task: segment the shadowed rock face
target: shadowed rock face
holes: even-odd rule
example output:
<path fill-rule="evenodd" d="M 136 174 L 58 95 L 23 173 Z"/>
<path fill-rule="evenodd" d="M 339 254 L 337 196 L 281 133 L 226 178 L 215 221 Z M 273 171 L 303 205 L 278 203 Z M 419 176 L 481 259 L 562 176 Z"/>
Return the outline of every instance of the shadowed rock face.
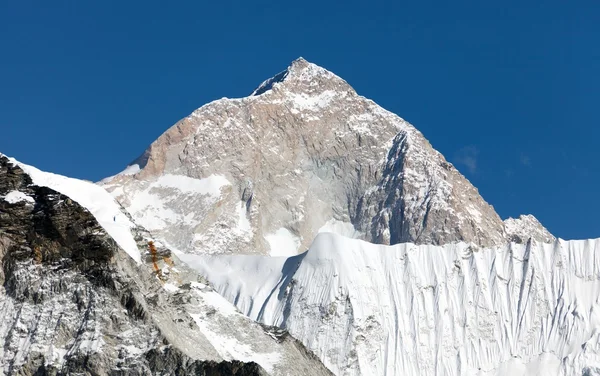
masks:
<path fill-rule="evenodd" d="M 173 315 L 160 309 L 158 303 L 168 301 L 158 281 L 143 268 L 138 268 L 132 260 L 122 252 L 89 212 L 67 197 L 48 188 L 35 186 L 23 171 L 9 162 L 7 158 L 0 156 L 0 318 L 0 343 L 4 349 L 0 359 L 0 368 L 4 374 L 34 375 L 100 375 L 111 374 L 115 375 L 186 374 L 209 375 L 264 375 L 264 371 L 258 364 L 223 360 L 202 336 L 188 333 L 193 326 L 183 320 L 175 321 Z M 205 360 L 197 360 L 178 348 L 186 340 L 172 340 L 178 336 L 187 338 L 197 349 L 195 355 L 202 354 Z"/>
<path fill-rule="evenodd" d="M 321 228 L 332 221 L 353 225 L 352 234 L 367 241 L 384 244 L 411 242 L 422 244 L 443 244 L 462 240 L 484 246 L 504 243 L 506 239 L 504 224 L 491 206 L 484 201 L 477 191 L 413 126 L 358 94 L 341 77 L 299 58 L 287 70 L 264 82 L 248 97 L 240 99 L 221 99 L 205 105 L 169 129 L 135 162 L 141 169 L 104 180 L 102 184 L 126 207 L 136 221 L 180 250 L 195 253 L 268 253 L 287 241 L 293 253 L 304 251 Z M 200 186 L 213 184 L 219 177 L 221 184 L 215 194 L 189 188 L 194 181 Z"/>

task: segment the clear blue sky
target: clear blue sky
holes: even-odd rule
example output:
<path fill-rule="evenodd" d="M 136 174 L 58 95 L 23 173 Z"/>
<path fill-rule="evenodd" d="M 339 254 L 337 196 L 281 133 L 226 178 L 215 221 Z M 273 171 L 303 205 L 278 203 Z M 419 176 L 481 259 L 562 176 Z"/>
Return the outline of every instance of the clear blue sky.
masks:
<path fill-rule="evenodd" d="M 11 1 L 0 2 L 0 151 L 45 170 L 95 181 L 121 170 L 172 124 L 206 102 L 223 97 L 245 97 L 258 83 L 282 70 L 299 55 L 330 70 L 347 80 L 357 91 L 411 122 L 478 187 L 485 199 L 504 217 L 532 212 L 556 235 L 565 238 L 600 237 L 600 22 L 600 1 L 493 2 L 369 1 L 200 1 L 180 2 L 148 1 Z"/>

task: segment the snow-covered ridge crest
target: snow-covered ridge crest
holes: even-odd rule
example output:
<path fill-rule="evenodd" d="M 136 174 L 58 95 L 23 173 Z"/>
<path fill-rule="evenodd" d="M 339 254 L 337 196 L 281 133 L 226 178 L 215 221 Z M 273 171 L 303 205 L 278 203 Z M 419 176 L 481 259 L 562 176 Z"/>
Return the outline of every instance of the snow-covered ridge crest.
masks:
<path fill-rule="evenodd" d="M 317 236 L 308 252 L 291 258 L 270 258 L 250 256 L 189 256 L 187 261 L 209 279 L 219 292 L 250 317 L 264 323 L 283 327 L 318 355 L 336 375 L 558 375 L 593 374 L 600 361 L 600 239 L 546 243 L 510 244 L 493 248 L 483 249 L 464 243 L 435 246 L 406 243 L 393 246 L 377 245 L 328 233 L 322 233 Z"/>
<path fill-rule="evenodd" d="M 121 209 L 121 207 L 110 194 L 102 187 L 93 183 L 56 174 L 42 171 L 34 167 L 20 162 L 13 158 L 9 158 L 10 162 L 18 166 L 29 175 L 35 185 L 48 187 L 69 197 L 91 212 L 98 222 L 106 231 L 119 245 L 127 254 L 139 263 L 141 262 L 141 253 L 137 246 L 130 229 L 136 227 Z"/>

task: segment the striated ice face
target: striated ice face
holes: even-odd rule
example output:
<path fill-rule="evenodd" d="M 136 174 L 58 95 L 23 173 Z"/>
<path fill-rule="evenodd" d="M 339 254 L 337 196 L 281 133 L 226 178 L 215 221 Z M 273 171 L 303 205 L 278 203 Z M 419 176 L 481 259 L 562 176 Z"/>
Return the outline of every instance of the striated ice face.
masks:
<path fill-rule="evenodd" d="M 223 296 L 235 303 L 240 310 L 258 321 L 286 328 L 310 349 L 337 375 L 580 375 L 600 365 L 600 303 L 600 239 L 581 241 L 558 241 L 552 244 L 532 243 L 525 245 L 515 244 L 485 249 L 462 243 L 443 246 L 404 244 L 393 246 L 380 246 L 330 233 L 318 234 L 308 253 L 287 259 L 234 256 L 207 259 L 200 256 L 190 257 L 189 263 L 207 276 Z"/>

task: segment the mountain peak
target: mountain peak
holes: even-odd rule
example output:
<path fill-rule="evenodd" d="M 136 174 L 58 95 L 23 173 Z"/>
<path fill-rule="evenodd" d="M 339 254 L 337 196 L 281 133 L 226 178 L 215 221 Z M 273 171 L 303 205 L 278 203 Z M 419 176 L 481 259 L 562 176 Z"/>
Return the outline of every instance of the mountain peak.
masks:
<path fill-rule="evenodd" d="M 344 90 L 353 89 L 343 79 L 324 68 L 308 61 L 302 57 L 299 57 L 291 62 L 291 63 L 285 70 L 262 82 L 251 94 L 251 96 L 257 96 L 265 93 L 273 89 L 276 84 L 284 84 L 291 91 L 313 92 L 317 89 L 331 89 L 333 85 L 338 89 Z"/>
<path fill-rule="evenodd" d="M 308 64 L 312 64 L 302 57 L 298 57 L 298 58 L 292 61 L 291 66 L 301 66 L 299 67 L 310 65 Z"/>
<path fill-rule="evenodd" d="M 288 68 L 262 83 L 250 97 L 239 99 L 222 99 L 206 104 L 176 124 L 155 141 L 137 162 L 141 170 L 133 175 L 124 174 L 103 183 L 140 223 L 176 249 L 192 253 L 223 253 L 296 254 L 306 249 L 318 231 L 336 231 L 374 243 L 391 244 L 406 242 L 441 244 L 462 241 L 488 246 L 505 242 L 505 225 L 491 206 L 484 201 L 477 191 L 416 129 L 399 117 L 356 93 L 345 80 L 325 69 L 300 58 L 293 61 Z"/>

